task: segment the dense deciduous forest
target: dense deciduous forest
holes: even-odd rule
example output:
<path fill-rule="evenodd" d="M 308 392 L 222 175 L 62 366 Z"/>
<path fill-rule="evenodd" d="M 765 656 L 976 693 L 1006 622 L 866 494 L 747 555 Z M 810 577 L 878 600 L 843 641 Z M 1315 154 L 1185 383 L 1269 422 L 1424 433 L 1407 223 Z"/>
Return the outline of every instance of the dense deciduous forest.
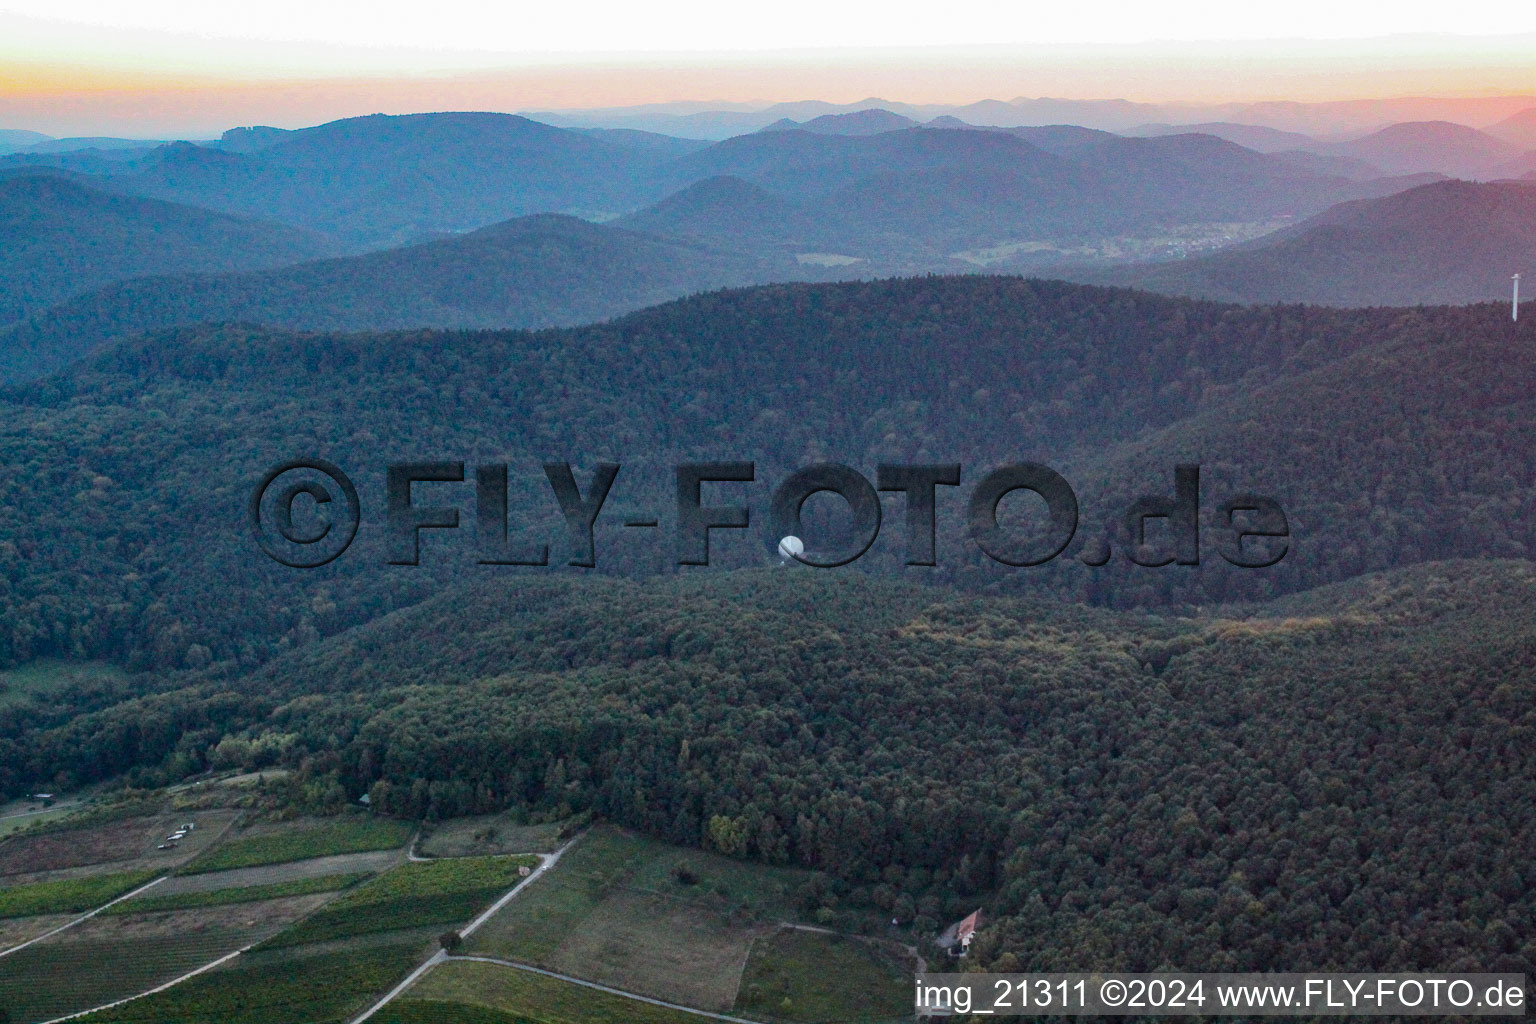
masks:
<path fill-rule="evenodd" d="M 1510 355 L 1532 347 L 1531 328 L 1496 308 L 1331 311 L 1297 307 L 1242 308 L 1054 283 L 997 278 L 933 278 L 863 284 L 780 286 L 704 295 L 600 326 L 545 332 L 301 335 L 230 327 L 176 331 L 121 343 L 59 377 L 11 391 L 0 408 L 0 441 L 12 455 L 0 485 L 0 656 L 14 664 L 45 653 L 166 669 L 229 661 L 252 667 L 290 645 L 338 631 L 426 594 L 448 577 L 509 571 L 475 567 L 472 486 L 427 485 L 422 499 L 460 504 L 464 527 L 452 536 L 428 536 L 419 568 L 389 567 L 382 484 L 388 462 L 450 459 L 510 465 L 510 536 L 515 543 L 551 544 L 554 564 L 565 562 L 564 527 L 539 463 L 570 460 L 584 485 L 599 460 L 624 466 L 599 525 L 599 572 L 636 575 L 677 571 L 671 527 L 678 461 L 754 459 L 759 483 L 719 492 L 756 505 L 761 528 L 774 484 L 813 462 L 842 461 L 872 478 L 877 463 L 962 462 L 962 487 L 940 489 L 938 567 L 907 569 L 898 505 L 872 551 L 846 571 L 907 573 L 974 588 L 1031 589 L 1104 605 L 1169 607 L 1266 598 L 1385 568 L 1444 557 L 1527 555 L 1530 545 L 1532 363 Z M 1272 570 L 1232 570 L 1206 547 L 1205 565 L 1144 569 L 1118 557 L 1097 571 L 1072 560 L 1143 494 L 1172 494 L 1174 464 L 1200 462 L 1206 515 L 1234 492 L 1269 493 L 1288 511 L 1293 551 Z M 266 560 L 248 534 L 246 501 L 264 471 L 280 460 L 324 456 L 356 476 L 364 525 L 351 551 L 325 568 L 303 573 Z M 1041 461 L 1067 476 L 1083 505 L 1077 538 L 1061 560 L 1035 570 L 1004 569 L 967 539 L 962 500 L 988 467 L 1021 460 Z M 717 565 L 760 565 L 776 538 L 722 534 L 711 547 Z M 663 516 L 662 528 L 643 537 L 616 525 L 631 513 Z M 1022 502 L 1007 521 L 1029 528 L 1033 511 Z"/>
<path fill-rule="evenodd" d="M 1536 574 L 1526 562 L 1481 561 L 1421 566 L 1289 598 L 1245 616 L 1155 617 L 1040 601 L 981 599 L 908 583 L 832 577 L 801 568 L 741 571 L 666 581 L 501 581 L 465 588 L 281 658 L 243 679 L 214 672 L 160 678 L 161 691 L 6 740 L 7 785 L 50 771 L 64 784 L 126 772 L 137 785 L 162 784 L 207 767 L 292 767 L 288 800 L 319 812 L 367 795 L 385 813 L 433 818 L 517 807 L 552 817 L 587 811 L 681 842 L 822 872 L 813 903 L 870 902 L 926 930 L 981 903 L 989 911 L 978 962 L 999 969 L 1426 969 L 1530 971 L 1536 964 L 1530 859 L 1536 810 L 1532 757 Z"/>

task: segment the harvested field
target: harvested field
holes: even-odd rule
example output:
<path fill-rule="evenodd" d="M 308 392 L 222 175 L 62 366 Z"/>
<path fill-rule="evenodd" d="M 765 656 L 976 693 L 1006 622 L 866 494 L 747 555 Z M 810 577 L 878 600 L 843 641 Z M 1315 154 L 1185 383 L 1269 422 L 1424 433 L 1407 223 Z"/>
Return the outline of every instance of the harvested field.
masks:
<path fill-rule="evenodd" d="M 126 870 L 127 866 L 168 869 L 207 848 L 235 815 L 228 811 L 196 811 L 131 818 L 79 828 L 68 828 L 31 835 L 15 835 L 0 842 L 0 876 L 32 876 L 64 869 L 111 864 L 118 870 Z M 179 825 L 194 821 L 198 827 L 172 850 L 156 850 Z"/>
<path fill-rule="evenodd" d="M 381 850 L 308 859 L 283 863 L 172 877 L 156 888 L 156 895 L 162 895 L 210 891 L 218 889 L 280 884 L 301 879 L 367 872 L 374 873 L 383 871 L 404 861 L 402 850 Z"/>

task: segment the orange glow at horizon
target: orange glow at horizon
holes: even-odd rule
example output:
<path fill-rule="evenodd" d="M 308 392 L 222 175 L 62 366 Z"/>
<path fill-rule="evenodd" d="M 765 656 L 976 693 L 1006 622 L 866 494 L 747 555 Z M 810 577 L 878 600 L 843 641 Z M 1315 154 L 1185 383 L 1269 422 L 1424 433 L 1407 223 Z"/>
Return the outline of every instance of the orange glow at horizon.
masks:
<path fill-rule="evenodd" d="M 545 56 L 518 66 L 435 74 L 300 76 L 217 74 L 188 70 L 157 71 L 86 63 L 0 61 L 0 128 L 27 128 L 55 135 L 113 134 L 140 137 L 208 137 L 238 123 L 300 127 L 351 115 L 457 109 L 527 111 L 624 106 L 682 101 L 761 104 L 812 99 L 845 104 L 873 97 L 914 104 L 962 104 L 984 99 L 1049 96 L 1168 103 L 1316 102 L 1413 96 L 1529 96 L 1536 92 L 1528 54 L 1536 51 L 1536 38 L 1516 57 L 1510 40 L 1461 53 L 1385 41 L 1215 47 L 1204 44 L 1037 49 L 980 47 L 889 50 L 837 50 L 718 55 Z"/>

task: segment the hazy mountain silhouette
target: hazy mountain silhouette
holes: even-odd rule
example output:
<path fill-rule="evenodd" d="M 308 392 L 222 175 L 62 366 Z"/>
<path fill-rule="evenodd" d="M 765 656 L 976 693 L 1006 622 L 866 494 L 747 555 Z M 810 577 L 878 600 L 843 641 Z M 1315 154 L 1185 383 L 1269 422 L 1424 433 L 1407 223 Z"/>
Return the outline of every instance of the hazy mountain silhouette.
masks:
<path fill-rule="evenodd" d="M 185 323 L 237 321 L 316 330 L 392 329 L 427 325 L 458 328 L 543 327 L 590 322 L 694 292 L 778 277 L 756 261 L 685 243 L 666 241 L 561 215 L 539 215 L 510 221 L 460 236 L 392 250 L 310 262 L 261 272 L 138 278 L 89 293 L 0 332 L 0 374 L 10 380 L 33 378 L 59 368 L 113 337 Z"/>
<path fill-rule="evenodd" d="M 51 137 L 37 132 L 15 129 L 0 129 L 0 154 L 26 149 L 43 142 L 49 141 Z"/>
<path fill-rule="evenodd" d="M 1382 170 L 1362 160 L 1342 155 L 1303 150 L 1285 150 L 1267 154 L 1274 159 L 1306 173 L 1327 177 L 1340 177 L 1362 182 L 1385 178 Z M 1417 180 L 1426 181 L 1446 176 L 1434 171 L 1388 178 L 1400 182 Z"/>
<path fill-rule="evenodd" d="M 257 136 L 236 136 L 235 151 L 182 143 L 159 148 L 134 161 L 117 164 L 86 155 L 59 159 L 58 165 L 103 176 L 103 187 L 310 226 L 362 247 L 398 244 L 439 232 L 470 230 L 517 216 L 548 211 L 609 215 L 634 207 L 636 184 L 650 168 L 677 156 L 680 148 L 620 133 L 593 135 L 561 129 L 513 115 L 486 113 L 444 113 L 352 118 L 263 138 L 260 145 L 242 145 Z"/>
<path fill-rule="evenodd" d="M 1182 134 L 1148 138 L 1131 138 L 1109 135 L 1074 149 L 1069 155 L 1073 162 L 1102 179 L 1124 207 L 1149 216 L 1207 221 L 1256 219 L 1282 215 L 1304 215 L 1317 212 L 1342 199 L 1397 190 L 1402 186 L 1391 182 L 1357 183 L 1338 175 L 1320 174 L 1284 155 L 1259 153 L 1212 135 Z"/>
<path fill-rule="evenodd" d="M 1175 124 L 1161 123 L 1141 125 L 1120 133 L 1134 137 L 1151 137 L 1195 133 L 1213 135 L 1253 150 L 1264 153 L 1303 149 L 1318 145 L 1318 140 L 1309 135 L 1262 126 L 1227 122 L 1204 122 L 1193 124 Z"/>
<path fill-rule="evenodd" d="M 1479 183 L 1446 180 L 1382 198 L 1347 203 L 1251 245 L 1185 261 L 1109 271 L 1065 272 L 1076 279 L 1122 282 L 1169 293 L 1248 302 L 1304 302 L 1331 305 L 1410 305 L 1470 302 L 1508 298 L 1512 273 L 1536 276 L 1536 185 L 1519 182 Z"/>
<path fill-rule="evenodd" d="M 0 324 L 10 322 L 107 283 L 146 274 L 270 267 L 336 251 L 327 239 L 293 228 L 151 199 L 103 192 L 59 174 L 31 172 L 0 175 Z"/>
<path fill-rule="evenodd" d="M 700 139 L 718 140 L 756 130 L 783 119 L 801 122 L 823 115 L 849 113 L 875 107 L 925 122 L 946 115 L 976 126 L 1010 126 L 1070 123 L 1110 131 L 1139 134 L 1148 125 L 1238 125 L 1272 129 L 1317 138 L 1367 133 L 1391 123 L 1445 120 L 1468 124 L 1487 124 L 1510 117 L 1536 104 L 1536 95 L 1471 97 L 1413 97 L 1315 102 L 1279 101 L 1219 103 L 1139 103 L 1121 99 L 1079 100 L 1019 97 L 1011 100 L 989 99 L 965 105 L 935 104 L 914 105 L 871 98 L 848 104 L 805 101 L 767 105 L 684 102 L 597 109 L 545 111 L 527 114 L 535 119 L 567 127 L 624 127 Z"/>
<path fill-rule="evenodd" d="M 720 175 L 705 179 L 687 187 L 652 206 L 613 222 L 617 225 L 639 231 L 686 238 L 702 238 L 733 246 L 748 238 L 754 247 L 777 246 L 815 238 L 826 226 L 817 222 L 812 211 L 778 194 L 734 176 Z"/>
<path fill-rule="evenodd" d="M 1077 243 L 1107 234 L 1155 230 L 1192 222 L 1250 222 L 1316 213 L 1339 201 L 1398 190 L 1411 182 L 1392 180 L 1355 181 L 1334 173 L 1327 158 L 1260 154 L 1209 135 L 1186 135 L 1131 139 L 1069 125 L 1029 128 L 912 128 L 865 136 L 834 136 L 799 130 L 766 131 L 727 140 L 667 164 L 660 173 L 681 195 L 630 216 L 625 222 L 664 234 L 732 238 L 743 248 L 796 244 L 868 258 L 887 269 L 935 269 L 954 251 L 1021 240 Z M 689 193 L 689 182 L 728 177 L 739 184 Z M 776 208 L 763 193 L 778 196 Z"/>
<path fill-rule="evenodd" d="M 1109 132 L 1068 124 L 1025 126 L 990 129 L 1006 132 L 1057 155 L 1069 155 L 1087 145 L 1114 139 L 1119 137 Z"/>
<path fill-rule="evenodd" d="M 1131 139 L 1067 123 L 1003 128 L 907 127 L 907 116 L 867 107 L 777 130 L 756 132 L 711 144 L 622 129 L 562 129 L 513 115 L 462 113 L 354 118 L 291 132 L 260 128 L 234 129 L 214 147 L 181 143 L 127 156 L 93 152 L 0 157 L 0 166 L 39 161 L 88 175 L 104 188 L 285 221 L 330 233 L 357 249 L 403 244 L 538 212 L 573 213 L 595 221 L 632 214 L 706 179 L 731 176 L 772 192 L 804 212 L 767 240 L 747 234 L 737 239 L 738 249 L 795 237 L 801 245 L 851 247 L 858 258 L 883 258 L 890 270 L 930 269 L 949 253 L 1002 244 L 1079 244 L 1103 234 L 1157 232 L 1193 223 L 1251 222 L 1310 215 L 1343 200 L 1400 189 L 1405 182 L 1355 182 L 1371 170 L 1342 157 L 1258 153 L 1214 136 L 1191 133 Z M 678 208 L 684 234 L 721 235 L 719 228 L 701 232 L 701 211 Z M 642 220 L 665 231 L 667 210 L 647 210 Z M 749 222 L 754 214 L 739 210 L 730 216 Z"/>
<path fill-rule="evenodd" d="M 667 159 L 680 157 L 706 147 L 710 144 L 705 141 L 629 129 L 599 128 L 577 128 L 569 130 L 588 137 L 616 144 L 622 150 L 631 150 L 645 155 L 647 166 L 652 159 Z"/>
<path fill-rule="evenodd" d="M 33 154 L 44 154 L 90 152 L 115 154 L 118 159 L 130 151 L 145 151 L 167 144 L 169 140 L 110 137 L 85 137 L 45 138 L 18 151 Z"/>
<path fill-rule="evenodd" d="M 765 127 L 762 131 L 803 130 L 815 133 L 853 136 L 868 135 L 914 127 L 919 123 L 912 118 L 877 108 L 868 109 L 842 114 L 828 114 L 803 122 L 797 122 L 786 117 Z"/>
<path fill-rule="evenodd" d="M 1499 122 L 1486 129 L 1487 134 L 1491 135 L 1522 150 L 1536 150 L 1536 107 L 1531 107 Z"/>
<path fill-rule="evenodd" d="M 1519 154 L 1519 149 L 1508 142 L 1464 125 L 1443 121 L 1397 123 L 1360 139 L 1317 147 L 1318 151 L 1345 156 L 1364 161 L 1390 174 L 1437 172 L 1462 178 L 1484 178 L 1497 175 L 1500 168 Z"/>
<path fill-rule="evenodd" d="M 801 130 L 763 132 L 728 140 L 672 163 L 666 171 L 678 181 L 724 178 L 751 184 L 751 191 L 737 185 L 685 193 L 632 216 L 627 222 L 665 233 L 715 235 L 759 224 L 763 234 L 736 236 L 745 248 L 793 242 L 812 247 L 836 244 L 863 256 L 897 253 L 907 257 L 932 257 L 933 250 L 1035 225 L 1029 229 L 1061 233 L 1101 222 L 1103 211 L 1088 201 L 1095 194 L 1076 167 L 1050 153 L 1006 133 L 917 128 L 864 136 L 825 135 Z M 719 228 L 704 224 L 709 216 L 719 217 Z M 771 205 L 764 193 L 778 197 Z"/>
<path fill-rule="evenodd" d="M 927 109 L 872 97 L 852 104 L 840 104 L 817 100 L 782 102 L 765 106 L 746 104 L 710 109 L 708 104 L 655 104 L 624 108 L 530 112 L 527 116 L 552 124 L 573 128 L 586 127 L 629 128 L 693 139 L 716 141 L 758 131 L 771 125 L 799 125 L 823 116 L 853 113 L 872 108 L 920 120 L 933 116 Z"/>

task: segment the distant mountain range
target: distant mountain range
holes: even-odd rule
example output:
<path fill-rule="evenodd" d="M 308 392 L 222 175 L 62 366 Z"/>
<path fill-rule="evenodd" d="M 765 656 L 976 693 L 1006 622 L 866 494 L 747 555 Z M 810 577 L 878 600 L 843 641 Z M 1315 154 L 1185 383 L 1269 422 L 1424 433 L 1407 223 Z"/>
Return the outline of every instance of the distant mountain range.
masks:
<path fill-rule="evenodd" d="M 1536 280 L 1536 183 L 1443 181 L 1384 197 L 1343 204 L 1296 226 L 1249 245 L 1189 260 L 1129 268 L 1051 271 L 1074 279 L 1129 284 L 1167 293 L 1244 302 L 1302 302 L 1340 306 L 1376 306 L 1474 302 L 1509 298 L 1511 275 L 1518 272 Z"/>
<path fill-rule="evenodd" d="M 758 130 L 783 119 L 801 122 L 827 115 L 841 115 L 876 107 L 923 123 L 945 114 L 977 126 L 1009 126 L 1071 123 L 1111 131 L 1137 133 L 1149 125 L 1188 126 L 1230 123 L 1319 137 L 1360 135 L 1397 122 L 1445 120 L 1487 127 L 1536 107 L 1536 96 L 1445 98 L 1422 97 L 1308 103 L 1285 101 L 1214 104 L 1179 103 L 1157 104 L 1120 100 L 1080 100 L 1020 97 L 1007 101 L 991 99 L 963 105 L 914 105 L 873 97 L 847 104 L 807 101 L 766 105 L 687 103 L 642 105 L 637 107 L 527 112 L 528 117 L 566 127 L 624 127 L 686 137 L 717 140 Z"/>
<path fill-rule="evenodd" d="M 158 200 L 99 191 L 76 179 L 33 169 L 0 175 L 0 325 L 7 324 L 102 285 L 141 275 L 271 267 L 334 252 L 337 248 L 327 239 L 299 229 Z"/>
<path fill-rule="evenodd" d="M 0 168 L 42 164 L 84 175 L 96 187 L 297 224 L 328 233 L 353 248 L 382 248 L 470 230 L 531 213 L 561 212 L 598 220 L 627 215 L 652 230 L 698 236 L 706 226 L 687 189 L 711 178 L 735 177 L 774 194 L 794 208 L 773 238 L 801 251 L 830 250 L 895 272 L 942 268 L 949 254 L 999 246 L 1080 246 L 1108 235 L 1175 229 L 1190 223 L 1254 222 L 1307 216 L 1340 201 L 1402 188 L 1405 181 L 1352 181 L 1370 174 L 1348 160 L 1296 153 L 1262 154 L 1212 136 L 1193 134 L 1131 139 L 1071 124 L 995 129 L 942 118 L 936 127 L 911 127 L 905 117 L 869 108 L 706 144 L 618 128 L 561 129 L 512 115 L 466 113 L 356 118 L 297 131 L 255 127 L 232 130 L 213 146 L 178 143 L 140 153 L 29 153 L 0 158 Z M 736 210 L 702 235 L 718 236 L 753 214 Z M 765 237 L 735 238 L 734 247 L 752 251 Z M 665 217 L 681 210 L 687 224 L 668 225 Z M 654 205 L 678 192 L 684 195 L 663 209 Z"/>
<path fill-rule="evenodd" d="M 949 117 L 918 128 L 879 110 L 863 110 L 705 144 L 622 129 L 562 129 L 507 115 L 459 114 L 360 118 L 297 131 L 256 127 L 231 130 L 214 147 L 179 143 L 127 158 L 94 152 L 0 159 L 9 199 L 15 244 L 8 253 L 0 373 L 13 381 L 48 373 L 114 337 L 190 322 L 242 321 L 313 330 L 556 326 L 600 319 L 702 289 L 754 283 L 990 269 L 1029 272 L 1078 258 L 1121 263 L 1137 255 L 1214 248 L 1326 210 L 1336 203 L 1390 194 L 1430 178 L 1354 178 L 1351 158 L 1292 151 L 1261 153 L 1209 134 L 1173 134 L 1131 138 L 1074 125 L 976 129 Z M 602 226 L 567 216 L 531 215 L 480 228 L 477 221 L 505 209 L 588 206 L 610 201 L 632 210 Z M 330 231 L 333 239 L 154 198 L 141 193 L 277 217 Z M 1154 282 L 1207 265 L 1192 262 L 1136 271 Z M 1202 278 L 1179 288 L 1235 296 Z M 392 237 L 426 239 L 403 247 L 378 248 Z M 367 255 L 340 256 L 344 246 L 369 248 Z"/>
<path fill-rule="evenodd" d="M 680 189 L 665 201 L 621 219 L 625 225 L 662 234 L 709 239 L 757 250 L 827 251 L 866 261 L 871 272 L 966 267 L 953 253 L 1001 246 L 999 261 L 1027 264 L 1106 237 L 1136 233 L 1155 235 L 1191 223 L 1248 223 L 1310 215 L 1343 200 L 1395 191 L 1424 180 L 1350 180 L 1321 158 L 1260 154 L 1209 135 L 1184 135 L 1132 139 L 1070 125 L 1005 130 L 921 127 L 854 136 L 786 128 L 740 136 L 687 155 L 662 169 Z"/>
<path fill-rule="evenodd" d="M 356 118 L 296 131 L 257 126 L 233 129 L 212 145 L 178 143 L 145 150 L 34 152 L 0 157 L 0 375 L 14 381 L 48 373 L 114 337 L 190 322 L 242 321 L 313 330 L 559 326 L 604 318 L 691 292 L 740 284 L 982 270 L 1066 276 L 1239 301 L 1291 300 L 1334 304 L 1456 302 L 1496 298 L 1530 252 L 1529 187 L 1517 184 L 1425 188 L 1437 175 L 1375 176 L 1375 169 L 1450 165 L 1483 170 L 1509 158 L 1513 144 L 1464 126 L 1439 122 L 1399 124 L 1356 140 L 1258 152 L 1214 131 L 1270 148 L 1307 143 L 1306 137 L 1217 121 L 1208 135 L 1146 124 L 1134 138 L 1073 124 L 978 128 L 947 114 L 915 127 L 907 114 L 864 108 L 815 116 L 711 144 L 610 126 L 562 129 L 512 115 L 466 113 Z"/>
<path fill-rule="evenodd" d="M 1309 104 L 1289 103 L 1232 104 L 1217 106 L 1135 104 L 1124 101 L 991 100 L 960 106 L 915 106 L 873 98 L 847 105 L 820 103 L 779 104 L 760 109 L 673 112 L 655 107 L 627 110 L 545 112 L 534 116 L 549 123 L 572 126 L 621 125 L 694 137 L 720 139 L 761 130 L 802 130 L 831 134 L 870 134 L 927 124 L 938 127 L 1030 127 L 1068 124 L 1141 137 L 1196 133 L 1214 135 L 1262 153 L 1303 151 L 1339 159 L 1332 172 L 1360 178 L 1430 172 L 1479 179 L 1508 175 L 1511 161 L 1536 147 L 1536 97 L 1503 97 L 1482 99 L 1416 99 Z"/>
<path fill-rule="evenodd" d="M 41 376 L 74 361 L 108 339 L 181 324 L 230 321 L 312 330 L 387 330 L 430 325 L 454 328 L 551 327 L 591 322 L 703 290 L 784 278 L 796 272 L 748 257 L 711 250 L 694 243 L 668 241 L 560 215 L 536 215 L 485 228 L 469 234 L 397 249 L 311 262 L 257 272 L 138 278 L 91 292 L 0 331 L 0 380 L 17 381 Z"/>
<path fill-rule="evenodd" d="M 16 154 L 0 159 L 0 166 L 43 161 L 93 176 L 104 188 L 302 225 L 329 233 L 353 246 L 376 247 L 419 240 L 436 232 L 470 230 L 517 216 L 546 212 L 567 212 L 601 217 L 638 205 L 635 182 L 676 154 L 679 148 L 622 132 L 592 134 L 556 128 L 513 115 L 480 113 L 358 117 L 292 132 L 268 130 L 261 145 L 252 145 L 250 135 L 218 148 L 181 143 L 160 147 L 132 160 L 110 160 L 99 154 Z"/>

